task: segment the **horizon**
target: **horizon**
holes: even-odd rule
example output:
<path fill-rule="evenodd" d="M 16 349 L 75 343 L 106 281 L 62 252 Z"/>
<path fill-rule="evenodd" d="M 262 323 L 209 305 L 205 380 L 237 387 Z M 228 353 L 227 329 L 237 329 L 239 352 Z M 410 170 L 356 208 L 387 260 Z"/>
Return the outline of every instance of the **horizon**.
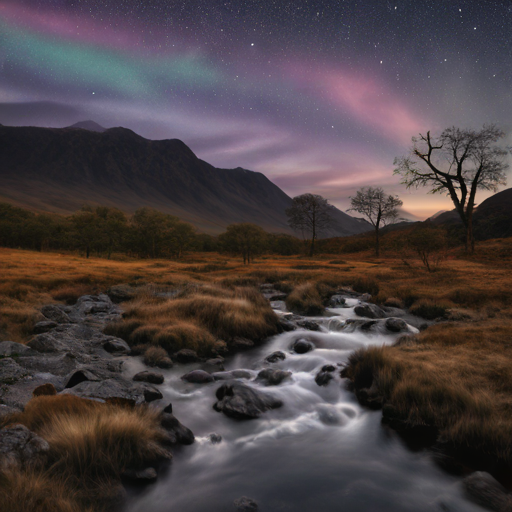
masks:
<path fill-rule="evenodd" d="M 504 143 L 512 146 L 511 47 L 512 7 L 506 2 L 461 1 L 451 5 L 438 1 L 414 6 L 412 1 L 380 2 L 370 0 L 342 7 L 323 1 L 308 3 L 288 1 L 275 6 L 272 2 L 188 2 L 189 10 L 154 0 L 144 4 L 85 1 L 78 5 L 55 1 L 44 7 L 36 0 L 0 3 L 0 24 L 5 40 L 0 45 L 0 124 L 62 127 L 90 119 L 105 127 L 124 126 L 149 139 L 182 139 L 199 158 L 221 168 L 241 167 L 262 173 L 291 197 L 308 192 L 320 194 L 344 212 L 349 207 L 348 199 L 360 186 L 382 186 L 387 193 L 398 194 L 404 202 L 404 209 L 419 220 L 454 207 L 445 195 L 427 195 L 425 189 L 407 191 L 393 174 L 393 158 L 406 153 L 412 136 L 453 126 L 477 128 L 495 121 L 506 134 Z M 478 204 L 493 193 L 478 193 Z"/>

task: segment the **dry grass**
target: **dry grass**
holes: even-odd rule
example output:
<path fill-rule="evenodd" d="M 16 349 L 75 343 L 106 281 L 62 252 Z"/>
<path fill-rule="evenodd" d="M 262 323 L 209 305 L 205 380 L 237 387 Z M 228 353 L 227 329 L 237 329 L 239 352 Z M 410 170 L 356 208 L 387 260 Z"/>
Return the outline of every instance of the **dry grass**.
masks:
<path fill-rule="evenodd" d="M 79 398 L 71 395 L 37 397 L 28 402 L 24 412 L 14 414 L 4 420 L 5 425 L 21 423 L 48 441 L 50 448 L 48 464 L 44 473 L 27 472 L 15 477 L 28 489 L 28 501 L 24 510 L 59 511 L 83 510 L 93 500 L 96 511 L 105 501 L 105 494 L 119 482 L 120 476 L 125 469 L 145 467 L 159 458 L 168 458 L 171 454 L 162 446 L 167 440 L 165 431 L 160 427 L 157 412 L 146 407 L 122 407 Z M 19 484 L 11 487 L 12 475 L 6 475 L 6 488 L 0 492 L 0 500 L 15 500 L 20 491 Z M 45 506 L 29 508 L 30 500 L 40 500 Z"/>
<path fill-rule="evenodd" d="M 152 345 L 163 348 L 170 354 L 184 348 L 191 349 L 204 356 L 212 354 L 217 346 L 219 340 L 225 340 L 228 344 L 237 336 L 256 340 L 260 340 L 277 332 L 277 319 L 267 302 L 255 288 L 237 287 L 230 288 L 219 285 L 188 287 L 175 298 L 167 299 L 148 297 L 137 298 L 125 306 L 124 320 L 107 327 L 106 332 L 124 338 L 131 346 L 144 345 Z"/>
<path fill-rule="evenodd" d="M 321 314 L 323 312 L 324 308 L 323 302 L 315 282 L 308 282 L 296 286 L 291 293 L 287 296 L 286 301 L 287 308 L 291 311 L 298 314 L 313 315 Z"/>

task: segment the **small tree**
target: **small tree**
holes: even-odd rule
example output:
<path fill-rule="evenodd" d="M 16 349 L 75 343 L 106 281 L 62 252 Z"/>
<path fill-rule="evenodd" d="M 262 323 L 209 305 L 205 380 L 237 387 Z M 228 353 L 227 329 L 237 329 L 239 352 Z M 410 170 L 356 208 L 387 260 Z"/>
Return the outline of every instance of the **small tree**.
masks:
<path fill-rule="evenodd" d="M 435 272 L 446 255 L 447 242 L 446 234 L 443 229 L 422 225 L 409 233 L 405 242 L 413 251 L 417 253 L 426 269 L 430 272 Z"/>
<path fill-rule="evenodd" d="M 386 225 L 390 224 L 396 221 L 398 217 L 398 208 L 402 206 L 403 202 L 396 196 L 386 195 L 382 188 L 378 187 L 364 187 L 357 191 L 355 197 L 350 197 L 351 203 L 351 208 L 347 211 L 355 211 L 363 215 L 374 226 L 375 234 L 375 253 L 378 258 L 380 255 L 380 229 Z"/>
<path fill-rule="evenodd" d="M 243 259 L 244 264 L 250 264 L 256 254 L 260 253 L 263 249 L 266 241 L 266 232 L 260 227 L 250 223 L 240 223 L 227 226 L 227 231 L 219 236 L 219 241 L 225 250 L 232 253 L 241 255 Z"/>
<path fill-rule="evenodd" d="M 446 129 L 437 137 L 431 136 L 430 131 L 412 139 L 413 144 L 409 156 L 396 158 L 394 163 L 396 167 L 394 173 L 402 176 L 402 183 L 409 188 L 423 186 L 430 188 L 429 193 L 446 193 L 451 199 L 463 223 L 466 232 L 465 245 L 468 252 L 474 252 L 473 220 L 472 222 L 476 193 L 478 189 L 497 191 L 499 187 L 506 184 L 506 171 L 509 167 L 504 161 L 507 152 L 495 145 L 505 134 L 494 125 L 484 125 L 483 130 L 477 131 L 453 127 Z"/>
<path fill-rule="evenodd" d="M 319 195 L 307 193 L 293 198 L 292 206 L 284 211 L 288 217 L 288 223 L 292 229 L 302 234 L 303 238 L 308 237 L 310 241 L 309 256 L 314 255 L 315 242 L 319 235 L 325 229 L 331 225 L 332 221 L 331 211 L 335 208 L 325 199 Z"/>

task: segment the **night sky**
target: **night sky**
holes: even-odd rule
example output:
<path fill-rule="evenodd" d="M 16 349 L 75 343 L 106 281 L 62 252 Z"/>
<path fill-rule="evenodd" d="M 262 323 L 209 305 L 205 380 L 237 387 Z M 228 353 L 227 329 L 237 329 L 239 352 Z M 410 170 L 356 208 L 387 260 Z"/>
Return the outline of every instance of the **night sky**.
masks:
<path fill-rule="evenodd" d="M 73 0 L 0 0 L 0 124 L 63 127 L 89 118 L 106 127 L 124 126 L 152 139 L 180 138 L 201 158 L 219 167 L 242 167 L 264 173 L 291 196 L 308 192 L 321 194 L 342 209 L 349 208 L 348 197 L 363 185 L 381 186 L 404 199 L 404 209 L 423 218 L 439 210 L 453 208 L 447 197 L 405 190 L 393 174 L 393 158 L 406 153 L 412 136 L 428 130 L 438 131 L 450 126 L 481 128 L 484 123 L 496 122 L 507 134 L 506 143 L 512 144 L 512 0 L 360 0 L 356 1 L 218 0 L 123 0 L 115 1 Z"/>

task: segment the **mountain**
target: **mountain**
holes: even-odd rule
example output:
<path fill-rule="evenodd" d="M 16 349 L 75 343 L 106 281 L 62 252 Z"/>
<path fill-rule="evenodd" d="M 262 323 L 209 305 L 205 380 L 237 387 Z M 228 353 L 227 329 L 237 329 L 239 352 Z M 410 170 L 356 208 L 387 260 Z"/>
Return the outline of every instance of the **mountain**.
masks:
<path fill-rule="evenodd" d="M 110 128 L 102 132 L 73 126 L 68 128 L 0 127 L 0 199 L 30 209 L 68 213 L 74 212 L 86 203 L 116 207 L 130 214 L 140 207 L 147 206 L 175 215 L 208 233 L 220 233 L 232 222 L 253 222 L 272 232 L 290 232 L 284 210 L 291 205 L 292 199 L 262 174 L 240 168 L 232 169 L 219 169 L 201 160 L 180 140 L 148 140 L 125 128 Z M 324 236 L 344 236 L 368 230 L 368 223 L 337 210 L 334 214 L 335 224 Z"/>
<path fill-rule="evenodd" d="M 87 120 L 87 121 L 78 122 L 68 127 L 69 128 L 79 128 L 87 130 L 102 133 L 107 130 L 106 129 L 97 123 L 91 120 Z"/>

